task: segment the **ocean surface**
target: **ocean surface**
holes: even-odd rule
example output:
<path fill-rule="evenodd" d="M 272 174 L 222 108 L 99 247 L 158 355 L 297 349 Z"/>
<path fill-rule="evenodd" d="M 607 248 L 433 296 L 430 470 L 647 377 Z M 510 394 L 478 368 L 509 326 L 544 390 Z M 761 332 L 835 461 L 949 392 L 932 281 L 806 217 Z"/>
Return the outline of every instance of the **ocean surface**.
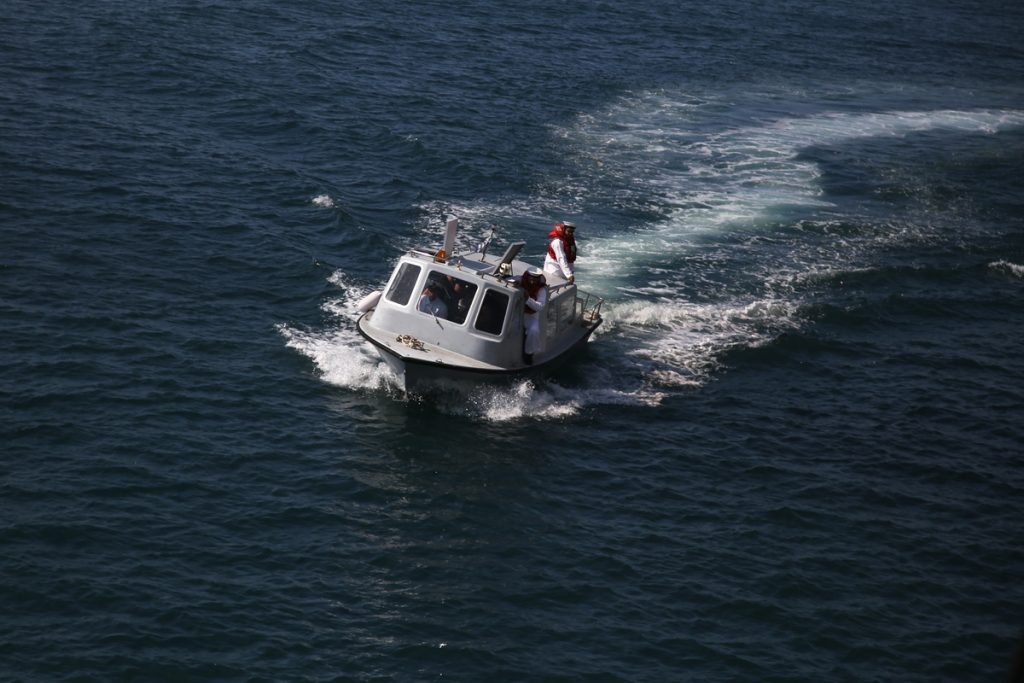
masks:
<path fill-rule="evenodd" d="M 0 681 L 294 681 L 953 682 L 1006 680 L 1024 628 L 1024 2 L 999 0 L 542 2 L 113 0 L 85 3 L 8 0 L 0 5 Z M 580 286 L 605 299 L 605 324 L 571 365 L 544 381 L 406 396 L 354 328 L 357 301 L 380 287 L 404 249 L 439 245 L 446 215 L 459 215 L 464 252 L 495 230 L 495 251 L 521 238 L 538 263 L 555 220 L 578 223 Z"/>

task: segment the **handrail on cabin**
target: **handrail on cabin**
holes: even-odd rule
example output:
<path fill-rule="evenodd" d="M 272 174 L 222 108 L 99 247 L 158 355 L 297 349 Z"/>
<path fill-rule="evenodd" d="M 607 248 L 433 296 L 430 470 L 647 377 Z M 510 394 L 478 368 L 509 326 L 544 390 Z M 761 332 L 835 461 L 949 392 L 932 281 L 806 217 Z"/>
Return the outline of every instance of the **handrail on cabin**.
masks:
<path fill-rule="evenodd" d="M 604 299 L 578 289 L 577 292 L 577 302 L 581 304 L 580 314 L 583 319 L 593 322 L 600 318 L 600 310 L 604 302 Z M 592 300 L 596 302 L 591 306 Z M 585 298 L 579 296 L 584 294 Z"/>

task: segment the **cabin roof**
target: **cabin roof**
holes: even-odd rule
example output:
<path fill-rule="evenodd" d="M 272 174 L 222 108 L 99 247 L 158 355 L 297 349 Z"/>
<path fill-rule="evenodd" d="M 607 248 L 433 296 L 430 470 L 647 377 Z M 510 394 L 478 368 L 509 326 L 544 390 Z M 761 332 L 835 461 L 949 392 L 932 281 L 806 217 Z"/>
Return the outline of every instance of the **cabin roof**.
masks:
<path fill-rule="evenodd" d="M 507 278 L 498 278 L 494 272 L 499 264 L 497 259 L 493 262 L 482 260 L 481 253 L 474 253 L 463 256 L 452 257 L 443 262 L 437 261 L 434 253 L 430 252 L 423 248 L 413 248 L 406 253 L 405 258 L 437 269 L 458 276 L 461 272 L 464 276 L 468 273 L 480 276 L 495 275 L 495 282 L 508 285 Z M 514 272 L 521 274 L 524 270 L 533 266 L 517 259 L 512 264 Z"/>

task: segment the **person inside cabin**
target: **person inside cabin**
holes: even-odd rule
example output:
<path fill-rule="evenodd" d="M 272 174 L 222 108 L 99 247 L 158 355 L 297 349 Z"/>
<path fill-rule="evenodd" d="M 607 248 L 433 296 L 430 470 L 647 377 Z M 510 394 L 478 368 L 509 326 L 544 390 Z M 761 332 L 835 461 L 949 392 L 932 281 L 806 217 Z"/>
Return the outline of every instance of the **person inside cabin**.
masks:
<path fill-rule="evenodd" d="M 544 308 L 547 302 L 547 290 L 544 272 L 537 268 L 530 268 L 522 276 L 520 283 L 524 290 L 525 298 L 523 321 L 525 335 L 523 361 L 528 365 L 532 365 L 534 354 L 540 350 L 540 313 Z"/>
<path fill-rule="evenodd" d="M 574 223 L 563 221 L 555 224 L 548 236 L 549 240 L 544 266 L 544 272 L 551 276 L 558 276 L 571 283 L 574 282 L 574 265 L 577 253 L 577 249 L 574 236 L 576 227 Z"/>
<path fill-rule="evenodd" d="M 447 305 L 440 296 L 440 287 L 436 284 L 431 282 L 426 285 L 420 298 L 417 307 L 419 311 L 431 314 L 438 318 L 447 319 L 448 311 Z"/>
<path fill-rule="evenodd" d="M 458 322 L 464 321 L 467 312 L 468 306 L 467 288 L 463 282 L 450 275 L 446 275 L 444 282 L 440 283 L 443 289 L 442 297 L 445 298 L 449 306 L 449 310 L 454 310 L 452 319 Z"/>

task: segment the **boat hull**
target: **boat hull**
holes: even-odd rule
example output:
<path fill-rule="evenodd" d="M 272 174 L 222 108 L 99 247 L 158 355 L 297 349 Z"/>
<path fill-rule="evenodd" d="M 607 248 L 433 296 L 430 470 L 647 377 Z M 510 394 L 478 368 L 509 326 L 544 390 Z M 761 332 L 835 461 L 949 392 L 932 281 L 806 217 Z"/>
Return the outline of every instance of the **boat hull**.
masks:
<path fill-rule="evenodd" d="M 430 357 L 430 354 L 397 342 L 383 341 L 369 329 L 364 315 L 358 321 L 357 328 L 362 337 L 376 348 L 378 353 L 407 391 L 423 391 L 433 388 L 455 387 L 460 388 L 483 384 L 505 384 L 524 379 L 535 379 L 548 375 L 561 366 L 585 346 L 600 320 L 581 328 L 579 338 L 557 355 L 539 358 L 537 363 L 530 365 L 525 364 L 511 368 L 481 367 Z"/>

